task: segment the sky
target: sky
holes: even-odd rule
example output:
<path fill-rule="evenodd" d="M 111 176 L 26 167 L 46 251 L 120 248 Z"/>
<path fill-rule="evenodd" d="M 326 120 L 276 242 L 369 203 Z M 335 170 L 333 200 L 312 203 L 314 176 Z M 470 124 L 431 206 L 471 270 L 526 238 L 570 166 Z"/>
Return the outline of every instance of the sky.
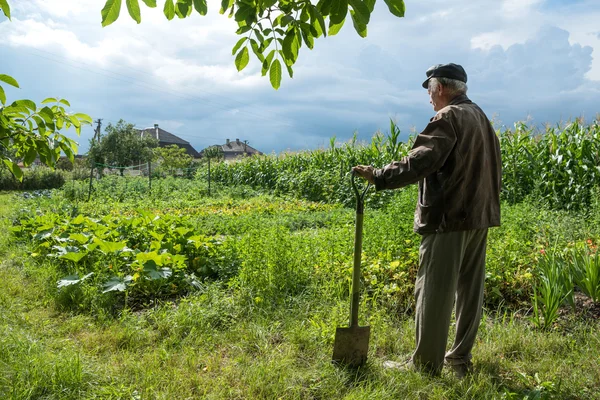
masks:
<path fill-rule="evenodd" d="M 535 125 L 558 124 L 580 116 L 589 121 L 600 113 L 600 4 L 599 0 L 452 0 L 407 1 L 405 18 L 393 17 L 382 0 L 377 2 L 368 27 L 368 37 L 360 38 L 349 20 L 337 35 L 316 39 L 313 51 L 303 45 L 291 80 L 285 73 L 279 90 L 273 90 L 268 79 L 261 76 L 261 63 L 254 57 L 243 71 L 237 72 L 231 50 L 238 39 L 236 22 L 217 12 L 221 2 L 208 0 L 208 15 L 168 21 L 162 13 L 162 0 L 156 10 L 142 6 L 142 24 L 135 24 L 123 6 L 119 20 L 102 29 L 100 12 L 105 0 L 8 0 L 12 11 L 12 22 L 0 14 L 0 73 L 11 75 L 20 83 L 20 90 L 4 86 L 9 101 L 26 98 L 39 102 L 47 97 L 66 98 L 71 104 L 70 112 L 84 112 L 106 125 L 122 119 L 140 128 L 156 125 L 190 142 L 196 150 L 238 138 L 266 154 L 328 147 L 333 136 L 340 144 L 356 134 L 359 140 L 368 141 L 375 132 L 389 133 L 390 118 L 400 127 L 403 139 L 423 129 L 434 114 L 426 90 L 421 87 L 428 66 L 451 62 L 463 65 L 468 75 L 468 96 L 479 105 L 498 128 L 511 128 L 519 120 Z M 69 135 L 80 143 L 79 154 L 86 153 L 94 128 L 86 126 L 79 137 L 70 131 Z"/>

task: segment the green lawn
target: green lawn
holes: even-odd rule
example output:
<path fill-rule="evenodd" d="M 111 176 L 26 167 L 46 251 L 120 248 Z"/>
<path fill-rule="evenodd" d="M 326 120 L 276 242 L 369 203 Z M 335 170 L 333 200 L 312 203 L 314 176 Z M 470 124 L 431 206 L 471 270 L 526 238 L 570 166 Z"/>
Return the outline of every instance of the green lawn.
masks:
<path fill-rule="evenodd" d="M 227 200 L 204 200 L 199 206 L 203 211 L 194 218 L 196 226 L 237 239 L 229 248 L 245 256 L 236 279 L 204 279 L 201 289 L 185 296 L 157 301 L 146 307 L 124 308 L 113 314 L 62 308 L 55 289 L 57 274 L 52 262 L 30 257 L 31 245 L 12 240 L 9 231 L 19 207 L 26 203 L 10 194 L 0 194 L 0 399 L 421 399 L 551 399 L 600 399 L 600 321 L 568 311 L 550 331 L 536 330 L 528 320 L 527 295 L 516 293 L 508 306 L 500 301 L 488 302 L 474 351 L 474 374 L 460 381 L 446 371 L 437 379 L 415 373 L 384 370 L 381 365 L 386 360 L 404 360 L 413 348 L 414 326 L 411 317 L 394 298 L 405 294 L 402 288 L 386 292 L 377 268 L 411 259 L 417 237 L 410 234 L 411 196 L 396 202 L 397 215 L 374 210 L 366 210 L 365 253 L 368 272 L 380 281 L 369 283 L 371 290 L 361 312 L 361 321 L 372 326 L 368 366 L 358 370 L 345 370 L 330 364 L 335 327 L 344 325 L 349 301 L 332 277 L 343 275 L 352 249 L 353 211 L 272 199 Z M 510 276 L 516 279 L 489 291 L 489 298 L 505 297 L 509 290 L 526 290 L 529 286 L 522 282 L 545 236 L 533 237 L 522 227 L 526 221 L 540 217 L 528 205 L 503 208 L 505 225 L 490 236 L 491 281 Z M 586 238 L 594 230 L 569 223 L 574 216 L 540 211 L 548 216 L 548 229 L 559 229 L 565 243 Z M 280 263 L 299 259 L 298 268 L 307 268 L 308 275 L 293 275 L 299 286 L 293 288 L 271 281 L 282 277 L 273 272 Z M 391 255 L 385 253 L 389 243 L 381 238 L 383 230 L 390 231 L 390 241 L 400 234 L 407 247 Z M 80 207 L 81 213 L 104 212 L 101 204 Z M 400 227 L 391 228 L 394 217 L 406 220 Z M 217 217 L 205 210 L 230 210 Z M 282 244 L 291 254 L 282 255 L 277 243 Z M 154 204 L 146 208 L 159 209 L 165 205 Z M 569 231 L 576 237 L 563 237 Z M 265 285 L 261 292 L 254 285 Z M 322 249 L 316 247 L 330 240 Z"/>

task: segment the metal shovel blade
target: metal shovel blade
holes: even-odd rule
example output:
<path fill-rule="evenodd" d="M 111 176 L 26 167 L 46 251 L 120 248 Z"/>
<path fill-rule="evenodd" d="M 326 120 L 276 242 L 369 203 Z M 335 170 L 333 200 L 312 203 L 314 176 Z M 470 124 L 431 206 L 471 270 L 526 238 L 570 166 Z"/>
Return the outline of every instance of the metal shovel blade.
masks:
<path fill-rule="evenodd" d="M 336 328 L 336 333 L 332 361 L 338 363 L 344 364 L 353 367 L 358 367 L 366 363 L 369 344 L 370 330 L 370 326 L 366 326 L 362 327 L 358 326 L 353 326 L 346 328 Z"/>

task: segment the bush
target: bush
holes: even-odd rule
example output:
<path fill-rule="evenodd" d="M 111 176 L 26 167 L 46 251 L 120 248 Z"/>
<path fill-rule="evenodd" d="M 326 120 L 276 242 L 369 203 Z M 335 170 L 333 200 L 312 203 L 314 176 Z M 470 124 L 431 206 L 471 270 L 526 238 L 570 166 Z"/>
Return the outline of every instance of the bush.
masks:
<path fill-rule="evenodd" d="M 45 167 L 36 167 L 34 168 L 24 170 L 23 182 L 19 182 L 6 168 L 0 168 L 0 190 L 30 190 L 53 189 L 62 187 L 66 181 L 65 177 L 66 173 L 62 171 L 55 170 Z"/>

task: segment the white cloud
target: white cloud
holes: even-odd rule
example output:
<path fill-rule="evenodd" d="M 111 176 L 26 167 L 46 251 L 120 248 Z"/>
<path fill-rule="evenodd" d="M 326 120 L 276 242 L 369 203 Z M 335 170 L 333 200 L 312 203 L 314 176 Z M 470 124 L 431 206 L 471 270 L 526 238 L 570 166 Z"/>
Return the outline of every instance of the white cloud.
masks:
<path fill-rule="evenodd" d="M 92 116 L 147 125 L 157 123 L 200 148 L 226 138 L 248 139 L 261 150 L 308 147 L 328 143 L 328 137 L 335 134 L 343 141 L 357 128 L 364 139 L 378 129 L 388 130 L 389 118 L 396 118 L 405 134 L 413 127 L 422 128 L 433 112 L 420 85 L 430 65 L 442 62 L 457 62 L 464 65 L 469 75 L 470 95 L 491 114 L 497 114 L 507 125 L 532 113 L 536 121 L 546 121 L 553 116 L 588 114 L 600 103 L 599 85 L 592 80 L 600 80 L 600 36 L 597 23 L 600 18 L 596 0 L 578 0 L 577 6 L 556 8 L 555 2 L 544 0 L 458 0 L 449 4 L 446 0 L 433 0 L 408 4 L 406 19 L 392 17 L 383 2 L 378 1 L 366 39 L 359 38 L 348 21 L 338 36 L 317 39 L 313 52 L 302 47 L 293 81 L 285 76 L 280 91 L 271 90 L 268 78 L 261 76 L 259 63 L 254 58 L 241 74 L 234 67 L 231 48 L 237 40 L 235 22 L 211 8 L 206 18 L 195 15 L 191 19 L 166 21 L 161 9 L 142 8 L 142 22 L 139 26 L 129 17 L 124 5 L 119 20 L 105 29 L 100 26 L 100 10 L 105 2 L 96 0 L 67 1 L 53 0 L 34 0 L 16 3 L 13 21 L 0 23 L 0 53 L 7 66 L 18 72 L 21 85 L 40 91 L 39 96 L 62 91 L 72 104 L 85 106 Z M 37 69 L 11 64 L 11 59 L 27 58 L 40 62 Z M 38 87 L 35 78 L 42 73 L 58 86 L 50 89 Z"/>

